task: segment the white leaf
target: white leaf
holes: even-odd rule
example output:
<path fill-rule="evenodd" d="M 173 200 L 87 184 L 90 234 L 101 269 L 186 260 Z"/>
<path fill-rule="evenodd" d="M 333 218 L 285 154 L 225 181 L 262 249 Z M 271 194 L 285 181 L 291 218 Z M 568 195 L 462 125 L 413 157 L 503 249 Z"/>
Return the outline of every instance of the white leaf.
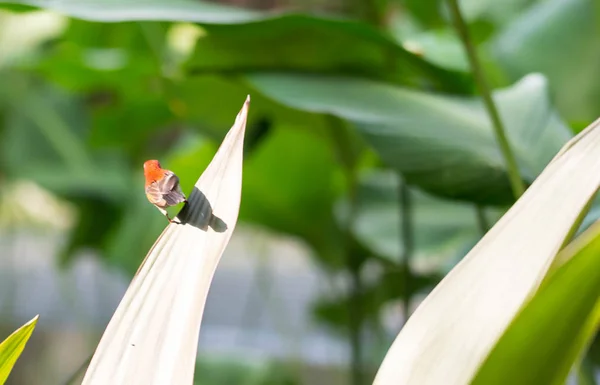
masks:
<path fill-rule="evenodd" d="M 464 385 L 470 382 L 481 364 L 524 303 L 537 288 L 588 202 L 592 199 L 600 185 L 600 118 L 564 146 L 525 193 L 454 269 L 442 281 L 422 303 L 399 334 L 385 358 L 374 381 L 375 385 L 399 385 L 403 384 L 426 385 Z"/>
<path fill-rule="evenodd" d="M 83 385 L 184 385 L 193 383 L 194 371 L 200 325 L 209 288 L 215 269 L 235 227 L 239 211 L 242 179 L 243 140 L 250 98 L 248 97 L 235 122 L 212 161 L 198 181 L 188 199 L 189 203 L 174 220 L 183 222 L 170 224 L 155 243 L 130 285 L 108 326 L 93 357 L 83 381 Z"/>

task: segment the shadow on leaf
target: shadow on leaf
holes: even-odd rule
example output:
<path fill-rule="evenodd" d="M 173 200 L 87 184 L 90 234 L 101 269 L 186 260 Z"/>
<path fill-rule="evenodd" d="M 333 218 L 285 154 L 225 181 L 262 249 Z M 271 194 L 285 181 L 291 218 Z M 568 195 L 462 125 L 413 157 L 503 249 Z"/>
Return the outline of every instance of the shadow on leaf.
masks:
<path fill-rule="evenodd" d="M 221 233 L 227 230 L 227 224 L 220 218 L 213 214 L 212 206 L 204 194 L 195 186 L 187 203 L 178 214 L 177 218 L 181 224 L 188 224 L 207 232 L 209 226 L 215 231 Z"/>

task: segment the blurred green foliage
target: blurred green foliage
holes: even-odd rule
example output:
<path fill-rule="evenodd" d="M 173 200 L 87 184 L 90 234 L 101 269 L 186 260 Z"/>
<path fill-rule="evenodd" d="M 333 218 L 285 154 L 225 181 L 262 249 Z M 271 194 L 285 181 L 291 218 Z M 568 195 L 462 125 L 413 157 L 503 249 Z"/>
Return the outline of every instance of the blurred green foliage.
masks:
<path fill-rule="evenodd" d="M 179 175 L 187 192 L 215 152 L 246 94 L 252 94 L 240 221 L 301 238 L 312 248 L 315 263 L 329 273 L 348 272 L 354 277 L 348 294 L 316 304 L 317 318 L 354 336 L 366 320 L 377 328 L 385 305 L 430 289 L 513 201 L 505 164 L 494 138 L 490 121 L 477 95 L 463 47 L 449 20 L 445 2 L 438 0 L 315 2 L 311 5 L 286 3 L 304 12 L 264 12 L 193 0 L 163 1 L 100 0 L 48 2 L 48 7 L 72 18 L 64 19 L 53 14 L 36 20 L 38 1 L 0 0 L 0 88 L 0 182 L 30 179 L 74 204 L 79 214 L 61 259 L 67 264 L 81 248 L 96 248 L 110 263 L 132 274 L 166 222 L 142 197 L 142 161 L 154 157 Z M 464 0 L 460 2 L 493 88 L 496 101 L 524 181 L 530 184 L 569 137 L 600 115 L 600 40 L 598 4 L 591 0 L 512 0 L 507 2 Z M 368 263 L 380 267 L 377 278 L 366 283 L 362 269 Z M 398 188 L 408 183 L 412 199 L 401 205 Z M 342 14 L 324 16 L 319 10 L 335 9 Z M 360 316 L 357 327 L 351 319 L 353 306 Z"/>
<path fill-rule="evenodd" d="M 231 385 L 267 385 L 271 384 L 286 385 L 296 385 L 300 383 L 293 376 L 290 370 L 286 370 L 286 365 L 276 364 L 255 363 L 245 362 L 233 362 L 229 360 L 224 360 L 205 358 L 201 358 L 196 366 L 196 372 L 203 374 L 195 379 L 195 385 L 210 385 L 214 384 Z"/>

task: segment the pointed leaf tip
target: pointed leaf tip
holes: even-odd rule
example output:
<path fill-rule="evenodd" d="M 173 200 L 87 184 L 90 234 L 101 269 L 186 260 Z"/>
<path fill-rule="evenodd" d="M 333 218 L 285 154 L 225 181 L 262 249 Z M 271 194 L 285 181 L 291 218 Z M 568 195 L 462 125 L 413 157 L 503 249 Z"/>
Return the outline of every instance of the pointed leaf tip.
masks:
<path fill-rule="evenodd" d="M 246 98 L 241 110 L 240 113 L 244 115 L 244 116 L 247 115 L 247 114 L 251 100 L 250 97 L 250 95 L 247 95 L 247 98 Z"/>
<path fill-rule="evenodd" d="M 0 341 L 0 384 L 4 384 L 17 360 L 21 354 L 36 326 L 39 315 L 37 315 L 15 331 L 3 341 Z"/>
<path fill-rule="evenodd" d="M 193 381 L 200 326 L 208 292 L 216 267 L 236 225 L 241 198 L 244 135 L 249 106 L 248 97 L 214 157 L 197 181 L 188 199 L 189 203 L 176 218 L 181 222 L 167 227 L 148 254 L 130 285 L 104 333 L 85 375 L 82 385 L 150 385 L 167 384 L 192 385 Z"/>
<path fill-rule="evenodd" d="M 405 324 L 387 353 L 375 378 L 374 385 L 438 384 L 453 385 L 470 384 L 482 364 L 528 299 L 535 293 L 557 257 L 558 252 L 569 237 L 582 214 L 600 187 L 600 159 L 597 154 L 600 147 L 600 119 L 569 141 L 521 197 L 452 270 L 425 299 Z"/>
<path fill-rule="evenodd" d="M 245 129 L 246 122 L 250 103 L 250 95 L 248 95 L 241 109 L 237 115 L 236 118 L 234 125 L 232 128 L 236 127 L 240 128 Z"/>

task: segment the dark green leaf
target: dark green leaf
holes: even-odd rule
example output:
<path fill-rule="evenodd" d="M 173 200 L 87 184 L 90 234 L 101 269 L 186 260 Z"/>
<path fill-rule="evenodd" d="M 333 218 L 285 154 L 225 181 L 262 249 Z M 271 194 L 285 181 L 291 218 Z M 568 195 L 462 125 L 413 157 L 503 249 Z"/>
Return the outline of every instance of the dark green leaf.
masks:
<path fill-rule="evenodd" d="M 248 80 L 259 91 L 281 103 L 301 110 L 332 114 L 353 122 L 384 162 L 400 171 L 408 182 L 440 196 L 487 204 L 507 204 L 513 200 L 506 174 L 504 161 L 496 143 L 487 114 L 480 101 L 476 99 L 455 98 L 409 90 L 351 78 L 279 75 L 249 75 Z M 541 75 L 531 75 L 509 88 L 497 91 L 494 95 L 524 179 L 530 183 L 571 135 L 552 109 L 547 97 L 547 83 Z"/>
<path fill-rule="evenodd" d="M 92 197 L 85 199 L 72 199 L 72 202 L 78 210 L 78 218 L 68 239 L 66 244 L 63 248 L 59 257 L 59 263 L 63 265 L 69 264 L 75 256 L 75 253 L 83 249 L 89 249 L 103 251 L 107 236 L 116 225 L 122 214 L 121 208 L 112 203 L 107 202 L 101 199 Z"/>
<path fill-rule="evenodd" d="M 416 263 L 424 257 L 431 257 L 445 265 L 453 264 L 457 258 L 448 261 L 449 257 L 462 257 L 461 252 L 470 249 L 485 232 L 478 225 L 475 205 L 442 200 L 431 196 L 416 189 L 411 189 L 411 194 L 414 240 L 414 259 Z M 401 211 L 399 206 L 398 179 L 392 172 L 368 174 L 362 181 L 358 194 L 358 206 L 353 231 L 356 237 L 372 250 L 398 264 L 404 247 L 400 236 L 400 225 Z M 490 228 L 498 217 L 497 213 L 487 213 Z M 430 259 L 429 264 L 434 263 Z"/>
<path fill-rule="evenodd" d="M 301 236 L 320 254 L 326 264 L 341 264 L 341 233 L 333 217 L 333 203 L 341 192 L 343 182 L 341 172 L 328 143 L 313 133 L 292 127 L 277 126 L 245 162 L 242 202 L 240 220 L 257 223 L 278 231 Z"/>
<path fill-rule="evenodd" d="M 391 39 L 370 26 L 349 20 L 317 18 L 312 16 L 290 14 L 253 23 L 228 25 L 205 25 L 207 35 L 199 39 L 195 53 L 189 65 L 193 72 L 243 73 L 268 71 L 340 74 L 351 75 L 383 80 L 416 86 L 425 86 L 461 92 L 469 91 L 469 86 L 464 76 L 457 72 L 444 70 L 407 51 Z"/>
<path fill-rule="evenodd" d="M 46 2 L 38 0 L 0 0 L 0 3 L 24 4 L 45 7 L 78 18 L 95 21 L 188 21 L 204 24 L 208 35 L 200 39 L 192 65 L 195 71 L 236 73 L 278 69 L 299 72 L 341 73 L 388 79 L 406 84 L 420 85 L 461 92 L 470 92 L 471 84 L 464 74 L 444 70 L 407 51 L 385 34 L 366 24 L 350 20 L 295 14 L 274 15 L 200 1 L 186 0 L 173 0 L 168 5 L 158 0 L 128 1 L 111 0 Z"/>
<path fill-rule="evenodd" d="M 492 22 L 496 25 L 502 25 L 511 20 L 532 3 L 536 0 L 507 0 L 500 2 L 492 0 L 460 0 L 459 5 L 465 19 L 472 21 L 484 19 Z"/>
<path fill-rule="evenodd" d="M 109 0 L 84 1 L 76 0 L 68 0 L 59 2 L 39 0 L 0 0 L 0 3 L 33 6 L 46 8 L 78 18 L 89 20 L 108 22 L 137 21 L 149 20 L 158 21 L 184 21 L 210 23 L 236 23 L 254 20 L 260 17 L 260 13 L 239 8 L 197 0 L 171 0 L 167 3 L 160 0 L 137 0 L 133 1 Z"/>

